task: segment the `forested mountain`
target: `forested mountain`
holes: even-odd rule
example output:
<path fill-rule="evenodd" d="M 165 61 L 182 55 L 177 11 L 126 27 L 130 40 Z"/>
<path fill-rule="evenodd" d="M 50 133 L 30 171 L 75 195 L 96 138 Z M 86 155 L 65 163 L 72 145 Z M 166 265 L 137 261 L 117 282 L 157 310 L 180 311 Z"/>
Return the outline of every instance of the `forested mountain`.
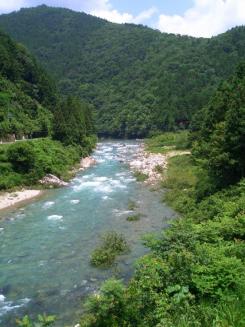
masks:
<path fill-rule="evenodd" d="M 24 135 L 41 136 L 47 136 L 51 130 L 51 123 L 52 115 L 50 111 L 55 104 L 56 100 L 56 94 L 55 87 L 41 67 L 37 64 L 33 57 L 28 53 L 23 46 L 15 43 L 5 34 L 0 31 L 0 138 L 15 134 L 18 138 Z"/>
<path fill-rule="evenodd" d="M 194 113 L 206 104 L 221 80 L 233 73 L 236 65 L 245 55 L 245 27 L 238 27 L 211 39 L 197 38 L 161 33 L 146 27 L 129 24 L 119 25 L 82 13 L 75 12 L 67 9 L 40 6 L 35 8 L 25 9 L 6 15 L 0 15 L 0 26 L 16 39 L 29 48 L 37 57 L 48 71 L 52 73 L 57 80 L 59 89 L 65 94 L 73 93 L 95 105 L 97 112 L 98 131 L 105 135 L 134 137 L 146 135 L 150 131 L 159 130 L 167 130 L 182 126 L 186 126 Z"/>
<path fill-rule="evenodd" d="M 0 189 L 6 189 L 35 183 L 47 173 L 53 173 L 60 177 L 66 177 L 67 172 L 74 164 L 80 160 L 80 156 L 88 155 L 95 144 L 96 139 L 91 136 L 94 132 L 91 106 L 73 96 L 62 99 L 58 94 L 55 85 L 43 69 L 27 51 L 23 45 L 18 44 L 5 34 L 0 31 L 0 141 L 14 141 L 23 137 L 30 139 L 35 138 L 35 141 L 19 142 L 0 146 Z"/>

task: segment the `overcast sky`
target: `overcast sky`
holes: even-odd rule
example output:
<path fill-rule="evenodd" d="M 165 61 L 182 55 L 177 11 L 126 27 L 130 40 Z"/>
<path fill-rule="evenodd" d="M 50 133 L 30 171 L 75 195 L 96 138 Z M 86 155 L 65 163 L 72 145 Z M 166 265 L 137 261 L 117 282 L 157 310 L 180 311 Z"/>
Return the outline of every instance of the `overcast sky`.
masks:
<path fill-rule="evenodd" d="M 150 0 L 152 1 L 144 0 L 0 0 L 0 13 L 7 13 L 25 7 L 31 7 L 43 4 L 68 8 L 78 11 L 84 11 L 93 15 L 104 18 L 110 21 L 118 23 L 134 23 L 147 25 L 165 32 L 173 33 L 196 36 L 210 37 L 221 33 L 232 27 L 239 25 L 245 25 L 245 0 Z"/>

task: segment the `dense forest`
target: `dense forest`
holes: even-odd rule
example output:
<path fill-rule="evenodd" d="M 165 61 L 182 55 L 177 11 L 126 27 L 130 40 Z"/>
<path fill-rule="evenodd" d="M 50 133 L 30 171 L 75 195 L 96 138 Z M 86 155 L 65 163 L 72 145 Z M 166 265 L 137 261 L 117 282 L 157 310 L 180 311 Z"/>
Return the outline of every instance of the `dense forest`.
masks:
<path fill-rule="evenodd" d="M 87 155 L 92 149 L 95 143 L 93 122 L 92 107 L 73 96 L 61 99 L 54 83 L 43 69 L 22 45 L 18 44 L 5 34 L 0 31 L 0 141 L 9 141 L 22 140 L 21 142 L 1 145 L 0 154 L 0 189 L 7 189 L 26 184 L 32 184 L 48 173 L 53 173 L 60 177 L 64 177 L 69 169 L 79 160 L 80 156 Z"/>
<path fill-rule="evenodd" d="M 141 137 L 159 130 L 164 131 L 185 128 L 190 124 L 193 114 L 206 105 L 220 82 L 234 72 L 236 64 L 245 56 L 245 27 L 238 27 L 211 39 L 198 38 L 162 33 L 140 25 L 127 24 L 119 25 L 86 14 L 64 9 L 41 6 L 35 8 L 23 9 L 18 12 L 0 16 L 0 26 L 15 39 L 25 45 L 40 61 L 49 72 L 53 74 L 58 83 L 58 87 L 62 94 L 68 95 L 73 94 L 90 103 L 96 108 L 98 134 L 122 137 Z"/>
<path fill-rule="evenodd" d="M 18 138 L 25 136 L 46 136 L 50 134 L 51 130 L 51 121 L 52 117 L 51 110 L 56 101 L 55 89 L 52 83 L 41 67 L 37 65 L 36 61 L 29 55 L 23 46 L 15 43 L 5 34 L 0 31 L 0 109 L 0 139 L 14 134 Z"/>

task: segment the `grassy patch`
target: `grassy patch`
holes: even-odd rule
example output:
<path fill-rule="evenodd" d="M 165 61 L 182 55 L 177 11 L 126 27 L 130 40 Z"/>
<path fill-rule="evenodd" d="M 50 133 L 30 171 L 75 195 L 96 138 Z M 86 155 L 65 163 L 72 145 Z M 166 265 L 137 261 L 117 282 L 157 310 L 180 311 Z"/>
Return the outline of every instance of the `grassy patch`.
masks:
<path fill-rule="evenodd" d="M 143 215 L 139 213 L 137 214 L 131 215 L 127 217 L 127 221 L 134 222 L 135 221 L 139 221 L 142 216 Z"/>
<path fill-rule="evenodd" d="M 143 182 L 147 180 L 148 179 L 148 175 L 138 171 L 137 170 L 134 174 L 134 176 L 138 182 Z"/>
<path fill-rule="evenodd" d="M 132 211 L 136 209 L 137 207 L 137 205 L 135 201 L 130 200 L 128 203 L 128 210 L 131 210 Z"/>
<path fill-rule="evenodd" d="M 159 165 L 157 165 L 154 170 L 158 173 L 161 174 L 165 171 L 164 170 L 163 166 Z"/>
<path fill-rule="evenodd" d="M 98 247 L 92 252 L 91 259 L 91 263 L 93 266 L 100 267 L 109 267 L 113 264 L 115 260 L 117 255 L 124 253 L 130 250 L 126 240 L 124 236 L 113 231 L 111 231 L 104 234 Z"/>
<path fill-rule="evenodd" d="M 175 209 L 179 212 L 184 213 L 186 212 L 188 205 L 193 207 L 194 201 L 192 195 L 194 191 L 197 181 L 197 168 L 193 162 L 191 155 L 183 155 L 174 157 L 169 160 L 168 168 L 166 172 L 166 177 L 162 183 L 163 187 L 169 190 L 166 192 L 164 200 Z"/>
<path fill-rule="evenodd" d="M 183 131 L 179 132 L 169 132 L 155 136 L 151 138 L 146 140 L 146 150 L 153 153 L 165 153 L 169 151 L 170 150 L 183 150 L 189 148 L 190 144 L 189 139 L 189 132 L 187 131 Z"/>

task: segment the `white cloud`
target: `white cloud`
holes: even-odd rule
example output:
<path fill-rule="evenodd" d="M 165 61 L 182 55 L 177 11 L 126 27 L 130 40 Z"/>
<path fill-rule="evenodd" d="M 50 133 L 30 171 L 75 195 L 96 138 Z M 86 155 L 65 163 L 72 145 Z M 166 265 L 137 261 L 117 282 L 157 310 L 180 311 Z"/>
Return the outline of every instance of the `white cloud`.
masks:
<path fill-rule="evenodd" d="M 152 7 L 147 10 L 143 11 L 136 16 L 126 12 L 120 12 L 116 9 L 114 9 L 109 1 L 110 0 L 97 0 L 97 6 L 95 6 L 95 9 L 91 10 L 90 13 L 91 14 L 98 17 L 103 18 L 109 21 L 117 23 L 134 23 L 139 24 L 151 18 L 157 11 L 156 7 Z"/>
<path fill-rule="evenodd" d="M 16 10 L 18 10 L 22 7 L 33 7 L 38 5 L 43 4 L 68 8 L 78 11 L 84 11 L 98 17 L 100 17 L 116 23 L 134 23 L 139 24 L 144 22 L 151 18 L 157 11 L 157 9 L 153 7 L 146 10 L 142 12 L 135 16 L 130 13 L 126 12 L 121 12 L 114 8 L 109 0 L 0 0 L 0 13 L 7 13 Z"/>
<path fill-rule="evenodd" d="M 178 15 L 168 15 L 160 14 L 157 28 L 163 32 L 202 37 L 210 37 L 221 33 L 232 27 L 245 24 L 245 0 L 194 0 L 194 6 L 185 12 L 182 16 Z"/>
<path fill-rule="evenodd" d="M 26 5 L 24 0 L 4 0 L 0 0 L 0 13 L 10 12 L 18 9 Z"/>

